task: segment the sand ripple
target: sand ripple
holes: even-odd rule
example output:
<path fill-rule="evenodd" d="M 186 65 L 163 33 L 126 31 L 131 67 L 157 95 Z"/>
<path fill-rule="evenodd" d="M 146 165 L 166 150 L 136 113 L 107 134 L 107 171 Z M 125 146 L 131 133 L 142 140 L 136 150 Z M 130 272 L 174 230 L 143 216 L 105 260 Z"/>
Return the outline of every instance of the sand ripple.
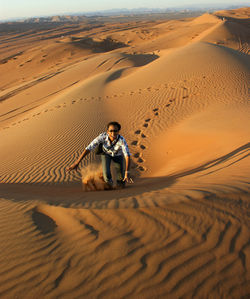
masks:
<path fill-rule="evenodd" d="M 22 204 L 1 200 L 1 230 L 9 230 L 9 235 L 2 234 L 1 257 L 1 277 L 0 288 L 2 297 L 9 298 L 17 296 L 33 298 L 39 296 L 49 298 L 78 298 L 122 298 L 126 297 L 137 298 L 167 297 L 174 298 L 205 297 L 207 293 L 217 298 L 222 293 L 227 298 L 244 297 L 249 293 L 249 242 L 250 230 L 248 213 L 249 205 L 246 197 L 240 196 L 229 202 L 235 207 L 228 212 L 224 205 L 229 201 L 226 196 L 219 198 L 187 199 L 177 203 L 171 203 L 160 208 L 114 209 L 98 209 L 65 208 L 43 204 Z M 16 247 L 11 235 L 15 236 Z M 11 248 L 7 243 L 11 240 Z"/>

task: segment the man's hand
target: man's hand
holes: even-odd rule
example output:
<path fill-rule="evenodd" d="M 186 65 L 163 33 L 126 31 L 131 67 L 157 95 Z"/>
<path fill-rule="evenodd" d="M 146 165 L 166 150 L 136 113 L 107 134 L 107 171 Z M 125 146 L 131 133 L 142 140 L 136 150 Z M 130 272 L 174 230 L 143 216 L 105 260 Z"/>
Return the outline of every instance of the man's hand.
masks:
<path fill-rule="evenodd" d="M 134 183 L 133 179 L 130 177 L 130 173 L 127 171 L 126 170 L 125 175 L 123 181 L 129 183 Z"/>
<path fill-rule="evenodd" d="M 72 170 L 77 170 L 77 169 L 79 165 L 79 164 L 80 163 L 76 162 L 70 166 L 66 168 L 66 171 L 69 172 Z"/>
<path fill-rule="evenodd" d="M 77 170 L 78 167 L 83 158 L 89 154 L 90 152 L 90 150 L 85 149 L 78 159 L 77 160 L 77 161 L 70 166 L 66 168 L 66 171 L 69 172 L 72 170 Z"/>

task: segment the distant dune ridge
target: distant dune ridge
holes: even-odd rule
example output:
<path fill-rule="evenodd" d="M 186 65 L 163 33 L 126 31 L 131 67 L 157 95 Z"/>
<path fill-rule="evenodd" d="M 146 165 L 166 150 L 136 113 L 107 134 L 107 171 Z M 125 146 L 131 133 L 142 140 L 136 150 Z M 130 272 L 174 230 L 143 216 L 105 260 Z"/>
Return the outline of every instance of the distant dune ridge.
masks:
<path fill-rule="evenodd" d="M 173 20 L 109 22 L 90 24 L 86 21 L 49 27 L 45 24 L 35 30 L 24 24 L 26 29 L 1 31 L 0 56 L 0 154 L 1 158 L 0 177 L 0 298 L 248 298 L 250 294 L 250 262 L 249 179 L 250 175 L 249 150 L 250 121 L 249 94 L 249 7 Z M 128 142 L 132 158 L 131 170 L 135 183 L 120 190 L 106 190 L 101 177 L 100 157 L 90 154 L 82 163 L 79 171 L 68 173 L 65 168 L 75 161 L 90 141 L 106 129 L 106 125 L 111 119 L 122 123 L 121 133 Z"/>

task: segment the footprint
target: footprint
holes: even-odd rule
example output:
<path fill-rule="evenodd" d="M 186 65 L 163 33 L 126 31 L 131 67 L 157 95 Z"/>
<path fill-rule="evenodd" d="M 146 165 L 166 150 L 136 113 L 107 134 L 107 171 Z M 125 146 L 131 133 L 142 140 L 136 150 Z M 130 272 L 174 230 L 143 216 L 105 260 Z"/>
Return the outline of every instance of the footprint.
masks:
<path fill-rule="evenodd" d="M 146 134 L 145 136 L 142 132 L 141 136 L 142 138 L 146 138 Z"/>
<path fill-rule="evenodd" d="M 160 114 L 157 112 L 153 115 L 158 116 Z"/>
<path fill-rule="evenodd" d="M 144 126 L 143 127 L 147 128 L 148 126 L 148 124 L 146 123 L 142 125 Z"/>
<path fill-rule="evenodd" d="M 134 140 L 136 141 L 132 141 L 131 144 L 132 145 L 137 145 L 138 143 L 138 141 Z"/>
<path fill-rule="evenodd" d="M 159 110 L 159 108 L 155 108 L 154 110 L 153 108 L 153 112 L 155 112 Z"/>
<path fill-rule="evenodd" d="M 140 148 L 144 150 L 145 149 L 147 148 L 143 145 L 140 145 Z"/>
<path fill-rule="evenodd" d="M 140 134 L 141 132 L 141 130 L 137 130 L 136 132 L 135 130 L 135 134 Z"/>
<path fill-rule="evenodd" d="M 137 161 L 137 162 L 142 163 L 145 161 L 141 158 L 140 157 Z"/>
<path fill-rule="evenodd" d="M 139 158 L 140 156 L 140 152 L 139 154 L 138 152 L 134 154 L 135 159 L 136 158 Z"/>
<path fill-rule="evenodd" d="M 147 122 L 148 122 L 152 119 L 149 118 L 144 121 Z"/>
<path fill-rule="evenodd" d="M 167 104 L 166 107 L 169 107 L 170 105 L 171 104 Z"/>
<path fill-rule="evenodd" d="M 145 171 L 145 168 L 143 166 L 139 166 L 138 169 L 141 171 Z"/>

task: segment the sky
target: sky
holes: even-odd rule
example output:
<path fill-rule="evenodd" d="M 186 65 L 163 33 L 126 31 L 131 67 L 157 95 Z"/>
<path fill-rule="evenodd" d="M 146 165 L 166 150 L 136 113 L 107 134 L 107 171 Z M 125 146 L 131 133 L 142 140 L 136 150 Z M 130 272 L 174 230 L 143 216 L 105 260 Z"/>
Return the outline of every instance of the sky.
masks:
<path fill-rule="evenodd" d="M 211 6 L 220 4 L 225 5 L 231 5 L 242 4 L 242 6 L 250 6 L 250 0 L 185 0 L 39 0 L 0 0 L 0 20 L 5 20 L 15 18 L 22 18 L 40 16 L 57 15 L 71 13 L 80 13 L 98 11 L 119 8 L 130 8 L 128 9 L 137 8 L 168 8 L 180 6 L 186 6 L 192 4 L 197 4 L 202 5 L 205 3 L 211 4 Z"/>

